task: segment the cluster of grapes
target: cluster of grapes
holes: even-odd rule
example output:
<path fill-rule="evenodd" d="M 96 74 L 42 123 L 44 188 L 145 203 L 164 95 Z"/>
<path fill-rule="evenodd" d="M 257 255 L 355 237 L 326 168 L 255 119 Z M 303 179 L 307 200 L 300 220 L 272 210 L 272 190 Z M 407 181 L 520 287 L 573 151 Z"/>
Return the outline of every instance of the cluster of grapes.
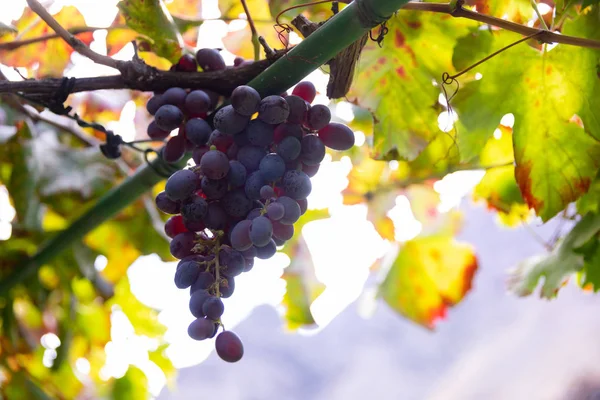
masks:
<path fill-rule="evenodd" d="M 315 175 L 328 147 L 337 150 L 346 150 L 354 146 L 354 133 L 347 126 L 332 122 L 329 108 L 323 105 L 310 105 L 317 93 L 311 82 L 301 82 L 295 87 L 292 95 L 262 97 L 250 86 L 239 86 L 232 92 L 229 103 L 212 114 L 214 129 L 203 119 L 210 108 L 209 97 L 197 89 L 181 97 L 180 102 L 173 104 L 174 92 L 185 93 L 182 88 L 171 88 L 160 95 L 161 107 L 147 107 L 155 111 L 154 129 L 166 130 L 179 126 L 190 146 L 196 166 L 175 172 L 167 181 L 164 191 L 156 196 L 157 208 L 172 215 L 165 224 L 165 232 L 171 238 L 170 251 L 179 260 L 175 275 L 175 284 L 180 289 L 190 288 L 190 310 L 195 319 L 188 327 L 188 335 L 197 341 L 212 338 L 217 334 L 224 308 L 222 299 L 232 295 L 235 285 L 235 277 L 252 269 L 255 257 L 268 260 L 294 233 L 294 224 L 307 209 L 307 198 L 312 188 L 310 177 Z M 243 357 L 243 344 L 234 332 L 222 330 L 215 342 L 217 354 L 225 361 L 236 362 Z"/>

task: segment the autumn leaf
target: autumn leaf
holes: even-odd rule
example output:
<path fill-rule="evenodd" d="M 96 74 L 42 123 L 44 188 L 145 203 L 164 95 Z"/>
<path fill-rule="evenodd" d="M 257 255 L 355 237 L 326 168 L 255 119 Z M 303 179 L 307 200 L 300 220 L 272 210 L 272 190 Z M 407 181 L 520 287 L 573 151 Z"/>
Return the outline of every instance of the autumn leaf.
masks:
<path fill-rule="evenodd" d="M 388 274 L 379 289 L 379 294 L 390 307 L 411 320 L 429 329 L 433 329 L 437 320 L 445 317 L 448 308 L 458 304 L 471 288 L 473 277 L 478 267 L 478 262 L 471 246 L 464 243 L 456 242 L 450 235 L 434 235 L 426 237 L 419 237 L 405 243 L 401 248 Z"/>

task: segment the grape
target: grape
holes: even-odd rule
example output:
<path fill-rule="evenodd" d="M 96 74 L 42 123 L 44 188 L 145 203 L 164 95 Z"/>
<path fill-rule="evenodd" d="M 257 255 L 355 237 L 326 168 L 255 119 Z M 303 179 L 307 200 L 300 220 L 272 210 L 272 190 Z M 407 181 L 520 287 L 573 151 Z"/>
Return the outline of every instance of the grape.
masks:
<path fill-rule="evenodd" d="M 155 120 L 158 127 L 166 131 L 171 131 L 175 129 L 183 122 L 184 116 L 180 109 L 173 105 L 168 104 L 164 104 L 156 111 L 155 116 Z"/>
<path fill-rule="evenodd" d="M 268 185 L 264 185 L 260 190 L 260 198 L 263 199 L 269 199 L 276 196 L 273 187 L 272 187 Z"/>
<path fill-rule="evenodd" d="M 219 254 L 219 262 L 221 266 L 225 267 L 223 273 L 229 277 L 234 277 L 242 273 L 245 263 L 243 255 L 239 251 L 223 246 Z"/>
<path fill-rule="evenodd" d="M 290 240 L 293 236 L 294 232 L 294 228 L 293 225 L 285 225 L 279 222 L 279 221 L 275 221 L 272 223 L 273 229 L 273 237 L 283 241 Z"/>
<path fill-rule="evenodd" d="M 213 203 L 209 203 L 206 215 L 204 219 L 204 222 L 207 228 L 215 230 L 223 230 L 227 223 L 228 218 L 226 213 L 223 208 L 219 203 L 215 202 Z"/>
<path fill-rule="evenodd" d="M 237 113 L 231 105 L 227 105 L 218 110 L 215 114 L 213 121 L 215 128 L 219 130 L 224 133 L 232 135 L 236 134 L 240 132 L 245 129 L 249 122 L 250 118 L 241 114 Z"/>
<path fill-rule="evenodd" d="M 157 111 L 161 106 L 165 104 L 165 103 L 162 98 L 162 95 L 153 95 L 148 101 L 146 105 L 147 112 L 151 115 L 155 115 Z"/>
<path fill-rule="evenodd" d="M 212 130 L 210 126 L 205 120 L 198 118 L 191 118 L 186 122 L 185 127 L 185 131 L 187 139 L 192 142 L 196 146 L 202 146 L 206 145 L 208 141 L 211 134 Z"/>
<path fill-rule="evenodd" d="M 209 97 L 211 101 L 210 108 L 213 109 L 214 109 L 219 102 L 220 98 L 220 96 L 219 94 L 215 92 L 210 90 L 204 89 L 204 91 Z"/>
<path fill-rule="evenodd" d="M 209 71 L 222 70 L 226 69 L 226 65 L 224 60 L 219 51 L 215 49 L 203 48 L 205 49 L 199 49 L 196 54 L 196 59 L 199 65 L 203 71 Z"/>
<path fill-rule="evenodd" d="M 332 149 L 341 151 L 348 150 L 354 146 L 355 138 L 353 131 L 345 125 L 333 122 L 319 130 L 318 134 L 323 143 L 328 147 Z"/>
<path fill-rule="evenodd" d="M 296 201 L 291 198 L 287 196 L 282 196 L 276 201 L 284 207 L 284 215 L 279 222 L 286 225 L 291 225 L 295 223 L 299 218 L 301 214 L 300 206 Z"/>
<path fill-rule="evenodd" d="M 165 192 L 169 199 L 174 201 L 183 200 L 189 197 L 197 189 L 199 182 L 199 177 L 191 170 L 184 169 L 176 172 L 168 178 L 165 187 Z"/>
<path fill-rule="evenodd" d="M 311 177 L 315 176 L 319 169 L 320 165 L 321 164 L 310 165 L 302 164 L 302 171 L 306 173 L 309 177 Z"/>
<path fill-rule="evenodd" d="M 234 188 L 242 187 L 245 183 L 247 175 L 246 169 L 243 164 L 236 160 L 231 160 L 233 161 L 229 161 L 230 166 L 227 177 L 229 184 Z"/>
<path fill-rule="evenodd" d="M 204 290 L 197 290 L 191 294 L 189 302 L 189 308 L 191 312 L 194 317 L 199 318 L 204 317 L 203 310 L 203 305 L 206 300 L 211 296 L 208 291 Z"/>
<path fill-rule="evenodd" d="M 199 165 L 204 154 L 208 152 L 211 148 L 208 146 L 202 146 L 195 148 L 192 155 L 193 160 L 196 165 Z"/>
<path fill-rule="evenodd" d="M 310 134 L 304 137 L 301 142 L 301 153 L 300 157 L 303 163 L 307 165 L 315 165 L 320 163 L 323 159 L 325 155 L 326 151 L 325 146 L 321 140 L 317 135 Z"/>
<path fill-rule="evenodd" d="M 218 150 L 211 150 L 204 154 L 200 163 L 200 171 L 206 176 L 211 179 L 220 179 L 224 178 L 227 174 L 229 170 L 229 161 L 226 155 L 222 152 Z"/>
<path fill-rule="evenodd" d="M 239 148 L 246 146 L 250 144 L 248 137 L 247 129 L 245 129 L 245 130 L 233 136 L 233 140 L 235 144 L 237 144 Z"/>
<path fill-rule="evenodd" d="M 254 263 L 254 259 L 245 259 L 245 263 L 244 272 L 248 272 L 253 269 Z"/>
<path fill-rule="evenodd" d="M 230 99 L 231 104 L 236 111 L 240 114 L 246 116 L 250 116 L 257 112 L 258 110 L 261 99 L 260 94 L 253 88 L 249 86 L 242 85 L 233 90 Z"/>
<path fill-rule="evenodd" d="M 174 163 L 182 159 L 185 153 L 186 149 L 186 141 L 184 136 L 180 134 L 180 135 L 170 138 L 165 147 L 162 153 L 162 156 L 165 161 L 169 163 Z"/>
<path fill-rule="evenodd" d="M 202 220 L 195 220 L 197 221 L 190 220 L 186 220 L 184 217 L 183 221 L 185 226 L 188 231 L 197 232 L 202 232 L 206 227 L 206 226 Z"/>
<path fill-rule="evenodd" d="M 289 106 L 290 110 L 287 120 L 288 123 L 297 124 L 301 124 L 305 121 L 308 111 L 308 107 L 306 101 L 300 97 L 295 95 L 284 97 Z"/>
<path fill-rule="evenodd" d="M 223 208 L 228 215 L 235 218 L 241 218 L 245 217 L 252 207 L 252 201 L 247 197 L 244 189 L 239 188 L 228 192 L 221 201 Z"/>
<path fill-rule="evenodd" d="M 194 56 L 190 54 L 183 54 L 178 61 L 177 66 L 177 70 L 183 72 L 196 72 L 197 70 L 197 64 L 196 60 Z"/>
<path fill-rule="evenodd" d="M 203 318 L 198 318 L 193 321 L 188 327 L 188 334 L 192 339 L 197 340 L 204 340 L 213 336 L 216 330 L 216 326 L 214 322 L 210 320 Z"/>
<path fill-rule="evenodd" d="M 190 296 L 194 292 L 198 290 L 208 290 L 215 281 L 214 275 L 209 272 L 200 272 L 195 282 L 191 285 L 190 290 Z"/>
<path fill-rule="evenodd" d="M 284 207 L 281 203 L 277 202 L 272 202 L 266 207 L 267 215 L 272 221 L 277 221 L 284 217 L 285 212 L 285 208 Z"/>
<path fill-rule="evenodd" d="M 226 153 L 233 143 L 233 137 L 220 131 L 215 129 L 210 135 L 209 139 L 208 144 L 212 146 L 213 144 L 220 152 Z"/>
<path fill-rule="evenodd" d="M 304 135 L 304 130 L 300 125 L 288 123 L 278 124 L 274 131 L 274 136 L 273 140 L 276 144 L 280 142 L 285 138 L 290 136 L 295 138 L 301 140 Z"/>
<path fill-rule="evenodd" d="M 246 260 L 253 259 L 256 257 L 257 253 L 256 248 L 253 246 L 252 246 L 246 250 L 243 251 L 242 254 Z"/>
<path fill-rule="evenodd" d="M 157 140 L 162 140 L 168 137 L 170 133 L 169 131 L 161 130 L 163 129 L 159 128 L 155 121 L 153 121 L 148 125 L 147 130 L 147 134 L 149 138 Z"/>
<path fill-rule="evenodd" d="M 252 247 L 252 243 L 249 236 L 249 229 L 252 221 L 248 220 L 242 220 L 235 225 L 231 231 L 231 244 L 233 248 L 239 251 L 244 251 Z"/>
<path fill-rule="evenodd" d="M 212 200 L 220 199 L 227 193 L 228 189 L 228 183 L 226 179 L 213 180 L 205 176 L 201 179 L 201 189 L 207 199 Z"/>
<path fill-rule="evenodd" d="M 208 205 L 204 199 L 197 195 L 195 195 L 186 201 L 181 205 L 181 215 L 186 223 L 189 222 L 201 222 L 205 217 L 208 210 Z"/>
<path fill-rule="evenodd" d="M 265 260 L 271 258 L 277 251 L 275 242 L 271 239 L 264 247 L 257 247 L 257 258 Z"/>
<path fill-rule="evenodd" d="M 158 209 L 167 214 L 175 214 L 179 213 L 180 205 L 178 202 L 172 200 L 168 197 L 166 192 L 163 191 L 158 194 L 155 199 L 155 202 Z"/>
<path fill-rule="evenodd" d="M 223 331 L 218 335 L 216 339 L 215 344 L 216 351 L 219 357 L 223 360 L 231 363 L 239 361 L 243 356 L 244 352 L 242 343 L 238 336 L 230 331 Z"/>
<path fill-rule="evenodd" d="M 285 122 L 289 114 L 290 110 L 288 104 L 283 97 L 275 95 L 271 95 L 264 98 L 261 102 L 259 108 L 259 114 L 258 118 L 265 122 L 269 124 L 277 124 Z"/>
<path fill-rule="evenodd" d="M 283 246 L 286 242 L 286 241 L 278 239 L 279 238 L 273 237 L 273 241 L 274 241 L 276 246 L 278 247 Z"/>
<path fill-rule="evenodd" d="M 267 153 L 265 149 L 255 146 L 244 146 L 239 149 L 238 153 L 237 158 L 244 166 L 248 172 L 251 172 L 257 170 L 262 159 Z"/>
<path fill-rule="evenodd" d="M 192 249 L 195 245 L 195 234 L 192 232 L 186 232 L 178 234 L 174 237 L 170 243 L 170 251 L 172 255 L 176 258 L 181 259 L 192 254 Z"/>
<path fill-rule="evenodd" d="M 281 178 L 285 172 L 285 161 L 278 155 L 274 153 L 266 155 L 261 161 L 259 165 L 259 171 L 262 177 L 266 181 L 275 181 Z"/>
<path fill-rule="evenodd" d="M 237 67 L 241 65 L 245 60 L 243 57 L 237 56 L 236 56 L 234 60 L 234 66 Z"/>
<path fill-rule="evenodd" d="M 253 209 L 249 212 L 246 218 L 249 220 L 252 220 L 262 215 L 262 206 Z"/>
<path fill-rule="evenodd" d="M 245 193 L 247 197 L 251 200 L 256 200 L 260 199 L 260 190 L 262 186 L 264 186 L 265 182 L 260 172 L 256 171 L 249 175 L 246 182 L 245 187 Z"/>
<path fill-rule="evenodd" d="M 274 135 L 274 126 L 257 119 L 255 119 L 249 123 L 246 132 L 249 143 L 256 146 L 262 147 L 266 147 L 270 145 L 273 141 Z"/>
<path fill-rule="evenodd" d="M 267 245 L 271 239 L 272 233 L 272 224 L 270 220 L 263 216 L 261 216 L 254 219 L 250 227 L 249 234 L 251 240 L 254 245 L 258 247 L 262 247 Z"/>
<path fill-rule="evenodd" d="M 296 201 L 299 205 L 301 210 L 301 215 L 302 215 L 307 211 L 308 205 L 308 200 L 306 199 L 300 199 Z"/>
<path fill-rule="evenodd" d="M 177 266 L 174 281 L 176 286 L 180 289 L 184 289 L 190 287 L 197 279 L 199 272 L 198 264 L 193 261 L 181 261 Z"/>
<path fill-rule="evenodd" d="M 308 127 L 313 130 L 318 130 L 326 126 L 330 122 L 331 118 L 331 113 L 328 107 L 321 104 L 317 104 L 311 108 L 308 112 L 306 122 Z"/>
<path fill-rule="evenodd" d="M 177 234 L 182 233 L 188 231 L 184 224 L 183 219 L 181 215 L 174 215 L 168 219 L 165 223 L 164 229 L 166 234 L 169 238 L 174 238 Z"/>
<path fill-rule="evenodd" d="M 310 179 L 304 172 L 295 170 L 291 170 L 286 172 L 283 178 L 283 188 L 287 196 L 288 196 L 295 200 L 306 198 L 310 194 L 312 189 L 312 185 Z"/>
<path fill-rule="evenodd" d="M 311 104 L 316 96 L 316 89 L 314 85 L 309 81 L 302 81 L 295 86 L 291 94 L 298 96 L 306 101 Z"/>
<path fill-rule="evenodd" d="M 278 144 L 276 152 L 284 161 L 288 162 L 297 159 L 301 152 L 301 142 L 297 138 L 293 137 L 286 137 Z"/>
<path fill-rule="evenodd" d="M 222 280 L 219 286 L 220 296 L 223 298 L 228 298 L 233 294 L 235 287 L 235 282 L 233 277 L 228 276 Z"/>
<path fill-rule="evenodd" d="M 209 96 L 205 91 L 201 90 L 194 90 L 187 95 L 185 99 L 185 109 L 189 115 L 198 115 L 206 113 L 210 110 L 211 106 L 211 100 Z"/>
<path fill-rule="evenodd" d="M 165 104 L 169 104 L 177 107 L 180 109 L 184 107 L 187 94 L 186 90 L 178 87 L 171 87 L 165 91 L 162 95 L 162 99 Z"/>
<path fill-rule="evenodd" d="M 222 300 L 217 297 L 211 296 L 204 302 L 203 307 L 203 312 L 207 318 L 214 321 L 219 319 L 222 315 L 224 311 L 224 306 Z"/>

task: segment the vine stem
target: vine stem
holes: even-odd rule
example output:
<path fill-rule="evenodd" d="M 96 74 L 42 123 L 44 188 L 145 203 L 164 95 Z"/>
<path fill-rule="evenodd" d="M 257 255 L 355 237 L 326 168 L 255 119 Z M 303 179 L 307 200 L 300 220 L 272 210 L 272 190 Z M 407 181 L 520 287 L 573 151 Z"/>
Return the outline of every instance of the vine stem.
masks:
<path fill-rule="evenodd" d="M 260 59 L 260 46 L 258 38 L 258 34 L 253 20 L 251 14 L 247 5 L 246 0 L 241 0 L 242 5 L 247 18 L 248 23 L 252 34 L 251 40 L 254 50 L 254 60 L 257 61 Z"/>

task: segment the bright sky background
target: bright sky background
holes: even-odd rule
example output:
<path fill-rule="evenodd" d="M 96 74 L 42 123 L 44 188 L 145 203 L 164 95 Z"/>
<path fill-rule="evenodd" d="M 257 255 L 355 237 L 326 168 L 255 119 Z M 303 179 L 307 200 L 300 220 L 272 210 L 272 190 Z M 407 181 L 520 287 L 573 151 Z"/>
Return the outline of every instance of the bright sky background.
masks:
<path fill-rule="evenodd" d="M 347 186 L 346 174 L 351 170 L 351 161 L 346 157 L 338 162 L 332 162 L 329 155 L 313 180 L 313 191 L 309 198 L 309 208 L 329 208 L 331 218 L 307 224 L 303 232 L 314 261 L 317 278 L 328 287 L 311 308 L 320 330 L 362 293 L 371 264 L 378 258 L 395 249 L 391 243 L 382 240 L 366 217 L 366 206 L 343 206 L 340 192 Z M 188 310 L 189 290 L 178 290 L 172 282 L 176 263 L 163 263 L 154 255 L 139 258 L 128 271 L 134 294 L 143 302 L 160 310 L 160 319 L 168 328 L 166 340 L 171 344 L 167 351 L 177 368 L 201 363 L 215 347 L 212 341 L 196 342 L 187 336 L 187 327 L 193 318 Z M 285 290 L 285 282 L 279 278 L 290 260 L 283 254 L 279 253 L 268 261 L 257 260 L 254 269 L 237 280 L 235 295 L 225 301 L 226 309 L 223 321 L 229 330 L 248 316 L 256 306 L 266 303 L 278 308 Z M 146 351 L 157 347 L 156 341 L 136 336 L 127 318 L 121 312 L 113 312 L 112 341 L 106 346 L 107 360 L 103 373 L 106 378 L 123 375 L 131 363 L 148 373 L 152 393 L 157 396 L 166 381 L 162 373 L 148 358 Z M 482 171 L 452 173 L 436 185 L 436 189 L 441 195 L 440 211 L 446 211 L 458 205 L 461 199 L 484 176 Z M 102 27 L 110 25 L 116 14 L 118 0 L 72 0 L 60 2 L 56 5 L 75 5 L 80 9 L 89 25 Z M 389 214 L 397 228 L 396 235 L 398 240 L 407 240 L 417 235 L 422 227 L 414 218 L 406 196 L 398 196 L 396 206 Z M 222 38 L 229 29 L 246 29 L 246 21 L 239 21 L 229 27 L 221 21 L 207 21 L 200 28 L 201 47 L 223 47 Z M 10 238 L 10 222 L 16 214 L 8 202 L 8 191 L 0 185 L 0 241 Z M 115 71 L 94 64 L 75 53 L 73 59 L 75 66 L 68 71 L 69 76 L 91 76 Z M 135 106 L 131 103 L 125 105 L 120 120 L 110 126 L 127 140 L 134 138 L 135 128 L 133 121 Z M 3 1 L 0 22 L 8 22 L 19 17 L 25 4 L 24 0 Z M 42 343 L 47 349 L 47 358 L 50 363 L 60 342 L 54 334 L 44 335 Z M 220 16 L 216 0 L 203 0 L 203 16 L 213 18 Z M 350 104 L 342 102 L 335 107 L 336 116 L 349 122 L 353 117 Z M 314 82 L 320 92 L 325 93 L 327 76 L 318 70 L 307 78 Z M 105 53 L 105 30 L 94 33 L 93 49 Z M 81 359 L 75 364 L 79 373 L 85 374 L 90 370 L 87 360 Z M 116 57 L 127 60 L 133 54 L 130 44 Z M 19 79 L 11 69 L 0 66 L 11 79 Z M 101 270 L 107 263 L 101 256 L 95 265 Z M 329 99 L 320 94 L 315 102 L 327 104 Z M 364 144 L 364 134 L 357 132 L 357 144 Z M 231 64 L 235 56 L 226 53 L 226 61 Z M 447 115 L 440 118 L 440 125 L 447 123 Z M 343 269 L 344 280 L 338 279 Z"/>

